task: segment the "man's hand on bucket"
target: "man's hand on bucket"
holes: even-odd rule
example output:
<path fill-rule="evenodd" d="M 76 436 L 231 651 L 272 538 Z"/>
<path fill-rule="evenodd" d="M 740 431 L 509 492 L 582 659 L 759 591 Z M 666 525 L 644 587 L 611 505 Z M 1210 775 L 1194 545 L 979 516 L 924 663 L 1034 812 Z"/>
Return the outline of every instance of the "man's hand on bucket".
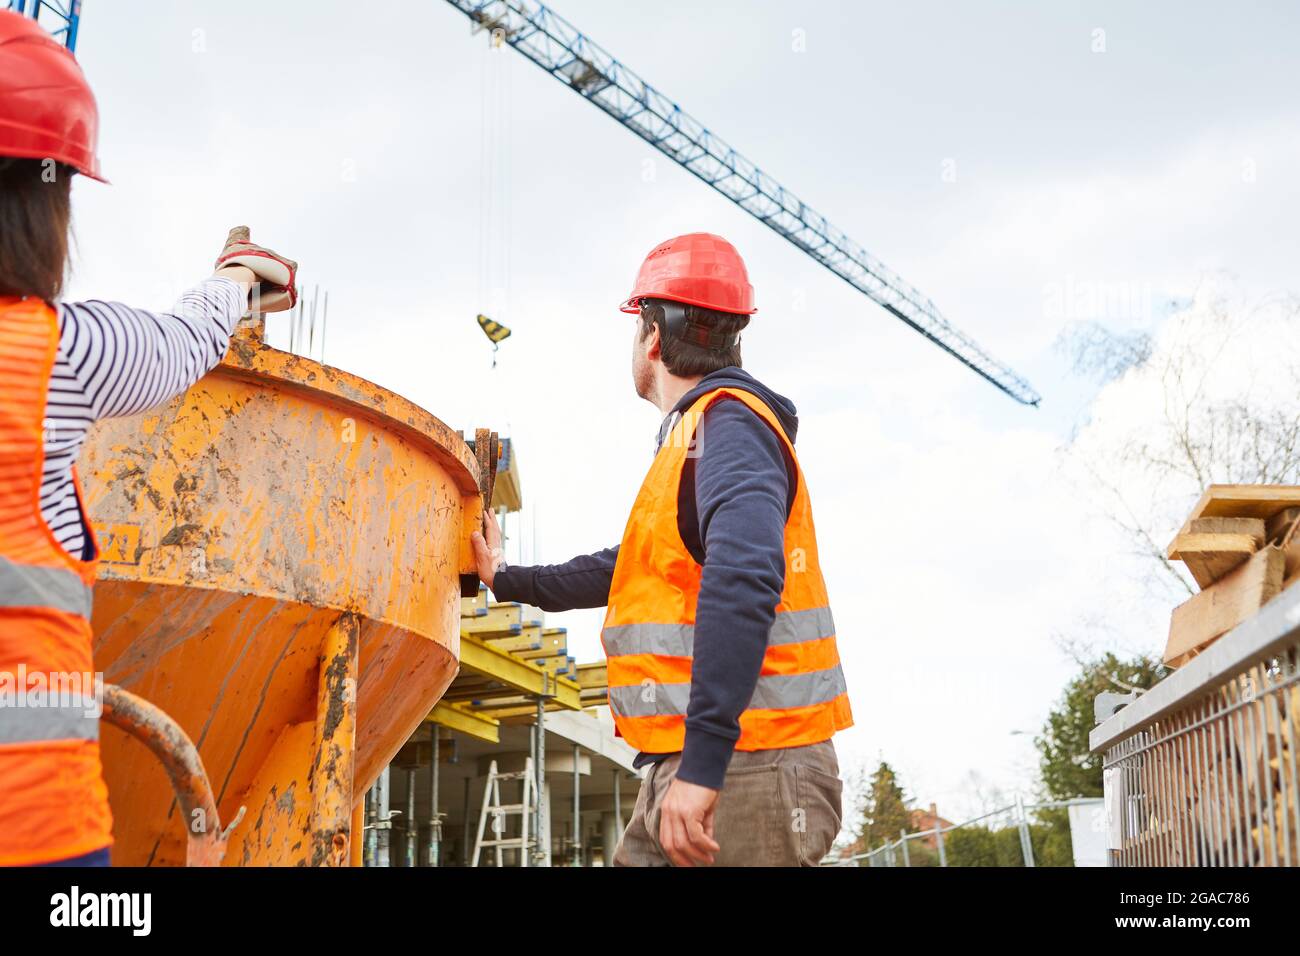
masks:
<path fill-rule="evenodd" d="M 484 511 L 483 531 L 475 531 L 470 538 L 480 579 L 488 588 L 492 588 L 496 571 L 504 562 L 502 543 L 502 534 L 495 513 L 489 509 Z"/>

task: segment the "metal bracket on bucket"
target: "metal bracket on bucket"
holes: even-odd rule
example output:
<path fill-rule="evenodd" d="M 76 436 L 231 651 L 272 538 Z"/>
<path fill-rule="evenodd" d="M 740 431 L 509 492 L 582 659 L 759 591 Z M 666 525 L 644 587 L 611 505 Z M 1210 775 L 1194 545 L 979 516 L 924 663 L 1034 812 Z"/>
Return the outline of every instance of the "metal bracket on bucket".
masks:
<path fill-rule="evenodd" d="M 186 866 L 218 866 L 222 863 L 230 834 L 243 818 L 246 808 L 241 806 L 230 826 L 223 829 L 207 775 L 198 751 L 180 726 L 160 708 L 116 685 L 106 684 L 104 688 L 104 707 L 102 719 L 139 740 L 158 758 L 169 777 L 184 817 L 188 839 Z"/>
<path fill-rule="evenodd" d="M 479 468 L 479 485 L 485 511 L 490 509 L 496 475 L 501 451 L 498 433 L 480 427 L 475 434 L 474 449 Z"/>

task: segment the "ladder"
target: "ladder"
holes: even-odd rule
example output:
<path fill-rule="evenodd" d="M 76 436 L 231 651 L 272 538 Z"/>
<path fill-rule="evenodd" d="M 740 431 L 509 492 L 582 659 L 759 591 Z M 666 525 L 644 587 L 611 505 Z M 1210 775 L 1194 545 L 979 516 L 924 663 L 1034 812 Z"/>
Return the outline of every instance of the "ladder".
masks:
<path fill-rule="evenodd" d="M 499 773 L 495 759 L 490 764 L 478 825 L 471 866 L 479 867 L 481 851 L 485 848 L 493 848 L 495 855 L 495 866 L 503 867 L 503 850 L 518 849 L 519 866 L 528 867 L 529 851 L 536 845 L 536 840 L 529 837 L 529 822 L 537 808 L 532 757 L 527 757 L 522 771 Z M 501 804 L 500 781 L 522 780 L 521 799 L 519 803 Z M 520 816 L 519 835 L 506 837 L 506 819 L 513 816 Z M 489 839 L 484 838 L 490 816 L 491 835 Z"/>

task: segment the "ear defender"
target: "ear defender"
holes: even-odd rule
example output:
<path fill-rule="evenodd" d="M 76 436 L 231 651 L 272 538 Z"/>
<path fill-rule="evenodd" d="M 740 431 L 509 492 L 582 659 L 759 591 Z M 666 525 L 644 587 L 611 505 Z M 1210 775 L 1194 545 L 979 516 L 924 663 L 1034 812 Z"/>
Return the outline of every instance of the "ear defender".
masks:
<path fill-rule="evenodd" d="M 694 307 L 670 300 L 643 300 L 640 306 L 642 315 L 646 320 L 660 323 L 666 336 L 714 351 L 722 351 L 732 348 L 739 341 L 739 333 L 723 333 L 696 319 Z"/>

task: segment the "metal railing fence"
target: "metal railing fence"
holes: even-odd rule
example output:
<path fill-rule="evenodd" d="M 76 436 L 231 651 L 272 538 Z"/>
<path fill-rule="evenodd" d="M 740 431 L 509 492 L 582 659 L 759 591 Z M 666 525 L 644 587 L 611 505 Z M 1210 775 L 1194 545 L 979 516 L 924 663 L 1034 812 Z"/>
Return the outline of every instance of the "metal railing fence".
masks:
<path fill-rule="evenodd" d="M 960 861 L 950 861 L 950 842 L 953 834 L 979 827 L 986 829 L 993 835 L 1000 831 L 1014 829 L 1018 832 L 1019 863 L 1010 865 L 1036 866 L 1031 835 L 1032 815 L 1037 811 L 1068 808 L 1072 806 L 1099 806 L 1101 798 L 1081 798 L 1065 801 L 1025 802 L 1018 795 L 1013 802 L 960 823 L 945 826 L 938 823 L 931 829 L 910 832 L 900 831 L 900 838 L 864 852 L 836 859 L 826 865 L 839 866 L 913 866 L 914 845 L 923 844 L 928 852 L 937 854 L 937 866 L 963 865 Z"/>
<path fill-rule="evenodd" d="M 1103 752 L 1109 855 L 1112 866 L 1293 866 L 1300 862 L 1300 780 L 1297 774 L 1300 721 L 1300 588 L 1291 588 L 1194 659 L 1095 728 L 1089 741 L 1094 752 Z"/>

